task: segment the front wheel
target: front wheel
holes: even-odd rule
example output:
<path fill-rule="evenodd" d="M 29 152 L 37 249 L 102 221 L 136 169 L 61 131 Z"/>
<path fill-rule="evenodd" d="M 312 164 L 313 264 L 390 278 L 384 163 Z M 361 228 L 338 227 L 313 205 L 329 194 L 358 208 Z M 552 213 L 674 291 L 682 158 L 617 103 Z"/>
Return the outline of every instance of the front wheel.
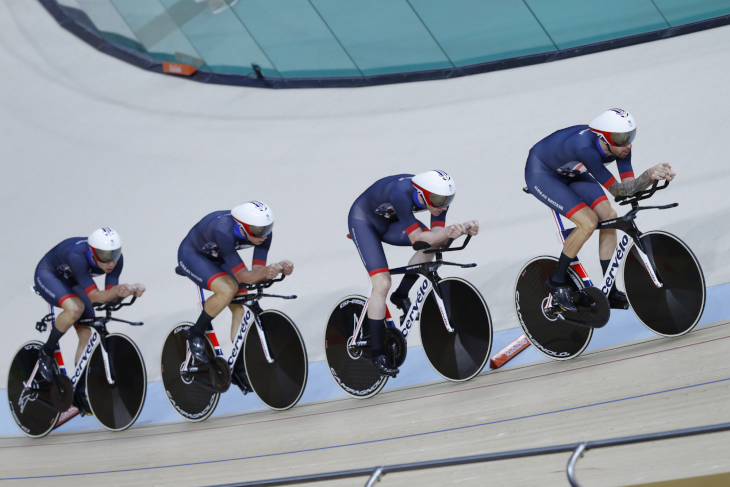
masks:
<path fill-rule="evenodd" d="M 178 324 L 170 330 L 163 345 L 161 356 L 161 373 L 163 386 L 167 398 L 174 410 L 187 421 L 198 422 L 207 419 L 214 411 L 219 401 L 220 393 L 212 391 L 214 385 L 210 383 L 208 371 L 194 374 L 182 371 L 182 366 L 186 360 L 188 331 L 194 325 L 188 322 Z M 215 357 L 215 350 L 206 335 L 206 344 L 209 355 Z"/>
<path fill-rule="evenodd" d="M 459 278 L 452 277 L 439 280 L 438 287 L 453 332 L 447 331 L 432 288 L 426 296 L 420 320 L 421 340 L 426 357 L 437 372 L 446 379 L 453 381 L 466 381 L 478 375 L 483 369 L 489 359 L 492 343 L 492 323 L 487 304 L 477 289 L 468 282 Z"/>
<path fill-rule="evenodd" d="M 259 398 L 271 409 L 284 410 L 291 408 L 299 401 L 304 391 L 307 379 L 308 363 L 304 342 L 297 328 L 291 319 L 282 312 L 274 310 L 265 310 L 259 315 L 267 346 L 274 363 L 269 363 L 264 354 L 261 338 L 257 326 L 250 326 L 244 339 L 243 352 L 243 359 L 250 385 Z"/>
<path fill-rule="evenodd" d="M 640 240 L 648 257 L 654 264 L 664 287 L 657 288 L 647 271 L 634 243 L 631 246 L 623 270 L 623 275 L 627 298 L 631 307 L 641 322 L 654 333 L 670 337 L 686 334 L 696 326 L 702 316 L 706 299 L 706 287 L 703 272 L 697 259 L 687 245 L 677 237 L 669 233 L 661 231 L 651 231 L 642 235 Z"/>
<path fill-rule="evenodd" d="M 349 396 L 360 399 L 372 397 L 384 387 L 387 381 L 387 377 L 380 374 L 371 361 L 369 348 L 362 348 L 348 347 L 348 343 L 353 335 L 360 316 L 365 306 L 366 300 L 363 296 L 351 295 L 340 300 L 330 314 L 325 331 L 325 355 L 329 369 L 336 384 Z M 363 340 L 370 335 L 366 321 L 364 321 L 356 340 Z"/>
<path fill-rule="evenodd" d="M 88 397 L 89 405 L 94 415 L 105 428 L 111 431 L 121 431 L 130 427 L 137 419 L 145 402 L 147 381 L 145 364 L 141 353 L 135 343 L 125 335 L 119 334 L 110 334 L 105 338 L 107 352 L 114 381 L 111 385 L 107 378 L 101 343 L 96 347 L 90 359 L 86 374 L 86 389 Z"/>
<path fill-rule="evenodd" d="M 12 417 L 23 434 L 32 438 L 40 438 L 50 433 L 56 425 L 60 414 L 52 409 L 51 384 L 43 380 L 38 372 L 27 390 L 24 385 L 28 380 L 35 367 L 44 343 L 34 341 L 23 344 L 15 355 L 10 365 L 7 386 L 8 403 Z"/>

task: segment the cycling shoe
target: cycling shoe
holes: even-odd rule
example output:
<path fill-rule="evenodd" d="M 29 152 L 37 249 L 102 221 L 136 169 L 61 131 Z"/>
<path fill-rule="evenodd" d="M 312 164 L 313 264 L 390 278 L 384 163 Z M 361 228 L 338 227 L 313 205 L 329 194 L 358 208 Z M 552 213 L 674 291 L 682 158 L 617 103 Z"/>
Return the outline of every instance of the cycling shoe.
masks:
<path fill-rule="evenodd" d="M 210 363 L 215 357 L 210 356 L 207 349 L 206 345 L 206 341 L 205 337 L 192 336 L 188 338 L 188 346 L 193 356 L 198 362 L 203 363 Z"/>
<path fill-rule="evenodd" d="M 609 294 L 608 299 L 609 304 L 611 309 L 629 309 L 629 305 L 628 300 L 625 293 L 619 291 L 614 287 Z"/>
<path fill-rule="evenodd" d="M 41 351 L 38 363 L 38 371 L 43 379 L 48 382 L 51 382 L 53 379 L 59 372 L 57 364 L 53 355 L 48 355 L 43 347 L 41 347 Z"/>
<path fill-rule="evenodd" d="M 559 306 L 564 311 L 575 312 L 579 311 L 572 299 L 572 289 L 567 285 L 556 286 L 551 283 L 550 278 L 544 283 L 547 289 L 553 297 L 553 302 Z"/>
<path fill-rule="evenodd" d="M 372 357 L 372 362 L 378 371 L 383 375 L 387 375 L 395 378 L 398 373 L 400 369 L 391 367 L 385 355 L 381 354 Z"/>
<path fill-rule="evenodd" d="M 411 306 L 411 300 L 407 297 L 402 297 L 394 293 L 390 298 L 391 303 L 395 305 L 399 309 L 401 310 L 402 314 L 400 318 L 401 325 L 403 323 Z"/>

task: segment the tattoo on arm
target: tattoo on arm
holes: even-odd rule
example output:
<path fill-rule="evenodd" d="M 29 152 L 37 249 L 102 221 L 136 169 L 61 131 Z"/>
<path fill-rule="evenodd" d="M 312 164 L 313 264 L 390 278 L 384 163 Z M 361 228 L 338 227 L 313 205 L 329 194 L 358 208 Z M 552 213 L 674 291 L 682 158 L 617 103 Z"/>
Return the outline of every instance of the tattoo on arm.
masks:
<path fill-rule="evenodd" d="M 651 179 L 648 174 L 647 170 L 636 179 L 623 183 L 615 183 L 607 190 L 614 196 L 629 196 L 634 194 L 634 193 L 643 189 L 651 183 Z"/>

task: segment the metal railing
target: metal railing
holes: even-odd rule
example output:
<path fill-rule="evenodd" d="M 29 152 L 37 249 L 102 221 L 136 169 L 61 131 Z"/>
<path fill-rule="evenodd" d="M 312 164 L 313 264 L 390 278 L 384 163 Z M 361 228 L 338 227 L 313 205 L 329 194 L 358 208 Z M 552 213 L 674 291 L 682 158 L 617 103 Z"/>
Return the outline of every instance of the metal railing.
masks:
<path fill-rule="evenodd" d="M 366 487 L 371 487 L 386 474 L 393 473 L 496 461 L 567 452 L 572 452 L 566 470 L 569 483 L 573 487 L 581 487 L 575 476 L 575 468 L 578 460 L 590 449 L 594 449 L 668 439 L 726 431 L 730 431 L 730 423 L 719 424 L 610 439 L 566 444 L 530 449 L 514 450 L 510 451 L 419 462 L 407 463 L 340 471 L 325 473 L 219 485 L 213 487 L 241 487 L 290 485 L 368 476 Z"/>

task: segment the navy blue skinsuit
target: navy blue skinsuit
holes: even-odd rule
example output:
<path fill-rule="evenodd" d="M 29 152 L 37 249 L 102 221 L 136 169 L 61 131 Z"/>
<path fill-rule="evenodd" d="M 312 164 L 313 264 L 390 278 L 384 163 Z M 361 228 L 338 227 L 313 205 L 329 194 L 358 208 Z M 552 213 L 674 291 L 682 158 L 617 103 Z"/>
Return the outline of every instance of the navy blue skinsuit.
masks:
<path fill-rule="evenodd" d="M 240 270 L 246 267 L 236 250 L 245 249 L 255 247 L 252 265 L 265 266 L 268 252 L 272 241 L 273 231 L 261 245 L 255 245 L 239 232 L 238 225 L 234 222 L 230 211 L 217 211 L 207 215 L 194 226 L 182 242 L 178 251 L 178 261 L 179 265 L 191 280 L 201 287 L 210 290 L 210 284 L 219 277 L 228 274 L 235 278 L 234 274 Z"/>
<path fill-rule="evenodd" d="M 586 124 L 566 128 L 553 133 L 533 146 L 529 153 L 525 170 L 525 178 L 529 192 L 550 208 L 569 218 L 576 212 L 587 206 L 592 209 L 607 198 L 601 186 L 609 189 L 616 181 L 615 177 L 603 166 L 615 161 L 622 180 L 634 177 L 631 161 L 631 151 L 625 159 L 618 159 L 610 154 L 606 155 L 600 147 L 598 136 L 590 130 Z"/>
<path fill-rule="evenodd" d="M 78 237 L 64 240 L 49 251 L 40 261 L 35 271 L 34 282 L 35 288 L 47 302 L 53 306 L 62 307 L 62 303 L 68 298 L 77 297 L 84 301 L 85 307 L 81 319 L 93 318 L 95 314 L 87 294 L 98 288 L 92 277 L 101 275 L 106 273 L 93 263 L 92 255 L 85 237 Z M 119 284 L 119 277 L 123 268 L 123 256 L 120 257 L 111 273 L 105 275 L 105 290 Z"/>
<path fill-rule="evenodd" d="M 412 246 L 408 235 L 419 228 L 425 231 L 430 229 L 415 218 L 414 213 L 426 211 L 426 207 L 421 205 L 418 200 L 418 194 L 411 182 L 412 174 L 400 174 L 380 179 L 359 196 L 350 209 L 348 220 L 349 233 L 370 276 L 387 271 L 388 265 L 383 249 L 382 242 L 398 246 Z M 431 228 L 445 226 L 446 210 L 437 217 L 431 216 Z"/>

